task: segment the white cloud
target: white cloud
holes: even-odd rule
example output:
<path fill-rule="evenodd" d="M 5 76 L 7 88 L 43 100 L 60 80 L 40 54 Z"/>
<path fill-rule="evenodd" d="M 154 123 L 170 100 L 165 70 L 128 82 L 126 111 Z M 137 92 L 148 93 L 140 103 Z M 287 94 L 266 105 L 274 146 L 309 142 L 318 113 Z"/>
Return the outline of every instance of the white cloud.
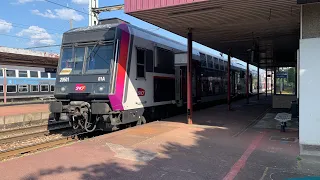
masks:
<path fill-rule="evenodd" d="M 4 20 L 0 19 L 0 33 L 9 33 L 12 28 L 12 23 L 10 23 Z"/>
<path fill-rule="evenodd" d="M 76 11 L 72 9 L 63 8 L 61 9 L 55 9 L 54 12 L 48 9 L 43 13 L 36 9 L 31 11 L 32 13 L 33 14 L 53 19 L 58 18 L 58 19 L 67 20 L 73 19 L 75 21 L 80 21 L 84 19 L 84 17 L 76 12 Z"/>
<path fill-rule="evenodd" d="M 42 13 L 38 10 L 37 9 L 35 10 L 30 11 L 32 12 L 32 14 L 38 15 L 44 17 L 50 18 L 54 19 L 52 18 L 57 18 L 57 16 L 56 15 L 52 13 L 52 11 L 48 9 L 49 10 L 47 10 L 43 13 Z"/>
<path fill-rule="evenodd" d="M 18 0 L 17 3 L 18 4 L 23 4 L 36 1 L 44 1 L 42 0 Z"/>
<path fill-rule="evenodd" d="M 72 0 L 73 3 L 78 4 L 85 4 L 83 5 L 88 4 L 89 4 L 89 0 Z"/>
<path fill-rule="evenodd" d="M 22 36 L 30 38 L 30 39 L 29 45 L 33 45 L 31 46 L 38 45 L 50 45 L 55 43 L 55 41 L 53 39 L 52 35 L 51 35 L 43 28 L 41 28 L 37 26 L 31 26 L 27 29 L 24 29 L 18 33 L 17 32 L 17 36 L 23 37 Z"/>

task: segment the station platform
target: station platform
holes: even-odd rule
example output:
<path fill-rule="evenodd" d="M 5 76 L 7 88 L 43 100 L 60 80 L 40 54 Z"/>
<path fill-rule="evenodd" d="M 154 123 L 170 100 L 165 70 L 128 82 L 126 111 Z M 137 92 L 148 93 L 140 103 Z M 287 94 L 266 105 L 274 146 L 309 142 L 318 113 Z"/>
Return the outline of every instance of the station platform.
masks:
<path fill-rule="evenodd" d="M 244 180 L 271 179 L 276 180 L 303 177 L 310 175 L 317 176 L 319 166 L 313 164 L 305 168 L 303 159 L 298 158 L 299 153 L 298 132 L 293 130 L 282 133 L 277 129 L 256 128 L 254 125 L 264 116 L 271 106 L 271 98 L 263 98 L 256 102 L 256 97 L 252 97 L 249 106 L 243 100 L 233 103 L 233 110 L 228 112 L 226 104 L 194 112 L 194 125 L 185 124 L 186 115 L 177 116 L 161 121 L 152 122 L 145 125 L 134 127 L 104 135 L 65 146 L 29 155 L 0 163 L 0 179 L 7 180 L 17 179 L 26 180 L 75 179 L 79 180 L 98 179 L 162 179 L 171 180 L 222 179 L 226 180 L 237 179 Z M 316 167 L 314 171 L 311 167 Z"/>
<path fill-rule="evenodd" d="M 48 108 L 48 104 L 30 104 L 26 105 L 4 106 L 0 106 L 0 129 L 14 128 L 17 127 L 42 123 L 47 123 L 50 116 L 50 113 Z"/>

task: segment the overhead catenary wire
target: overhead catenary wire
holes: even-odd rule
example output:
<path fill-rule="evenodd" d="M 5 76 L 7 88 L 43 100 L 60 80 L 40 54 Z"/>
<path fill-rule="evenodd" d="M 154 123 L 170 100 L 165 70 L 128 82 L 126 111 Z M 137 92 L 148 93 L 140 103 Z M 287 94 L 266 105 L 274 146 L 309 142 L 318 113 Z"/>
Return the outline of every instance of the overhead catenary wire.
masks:
<path fill-rule="evenodd" d="M 88 15 L 91 15 L 87 12 L 86 12 L 73 8 L 67 6 L 53 1 L 49 0 L 43 0 L 49 3 L 55 4 L 55 5 L 70 9 L 78 12 L 81 13 Z"/>

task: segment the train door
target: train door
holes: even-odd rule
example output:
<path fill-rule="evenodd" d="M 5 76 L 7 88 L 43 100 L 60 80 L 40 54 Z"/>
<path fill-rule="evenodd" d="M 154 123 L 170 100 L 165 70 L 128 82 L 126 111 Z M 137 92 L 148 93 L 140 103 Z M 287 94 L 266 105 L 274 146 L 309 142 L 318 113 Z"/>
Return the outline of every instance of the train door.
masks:
<path fill-rule="evenodd" d="M 175 67 L 176 83 L 176 101 L 179 102 L 178 106 L 182 106 L 183 102 L 187 102 L 187 67 L 184 65 L 180 65 L 182 66 L 177 66 Z M 200 67 L 198 62 L 194 61 L 193 60 L 192 73 L 192 92 L 193 102 L 195 102 L 201 98 L 201 85 L 200 77 L 201 79 L 200 72 Z"/>

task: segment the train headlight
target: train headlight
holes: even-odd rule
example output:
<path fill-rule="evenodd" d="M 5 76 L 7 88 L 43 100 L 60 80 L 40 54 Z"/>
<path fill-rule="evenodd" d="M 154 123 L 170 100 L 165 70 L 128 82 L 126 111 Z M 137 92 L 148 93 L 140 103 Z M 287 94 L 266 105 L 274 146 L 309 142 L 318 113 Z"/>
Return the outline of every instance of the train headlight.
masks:
<path fill-rule="evenodd" d="M 103 92 L 104 91 L 104 87 L 102 86 L 101 86 L 98 88 L 99 92 Z"/>
<path fill-rule="evenodd" d="M 65 92 L 66 91 L 66 87 L 62 87 L 60 88 L 61 92 Z"/>

